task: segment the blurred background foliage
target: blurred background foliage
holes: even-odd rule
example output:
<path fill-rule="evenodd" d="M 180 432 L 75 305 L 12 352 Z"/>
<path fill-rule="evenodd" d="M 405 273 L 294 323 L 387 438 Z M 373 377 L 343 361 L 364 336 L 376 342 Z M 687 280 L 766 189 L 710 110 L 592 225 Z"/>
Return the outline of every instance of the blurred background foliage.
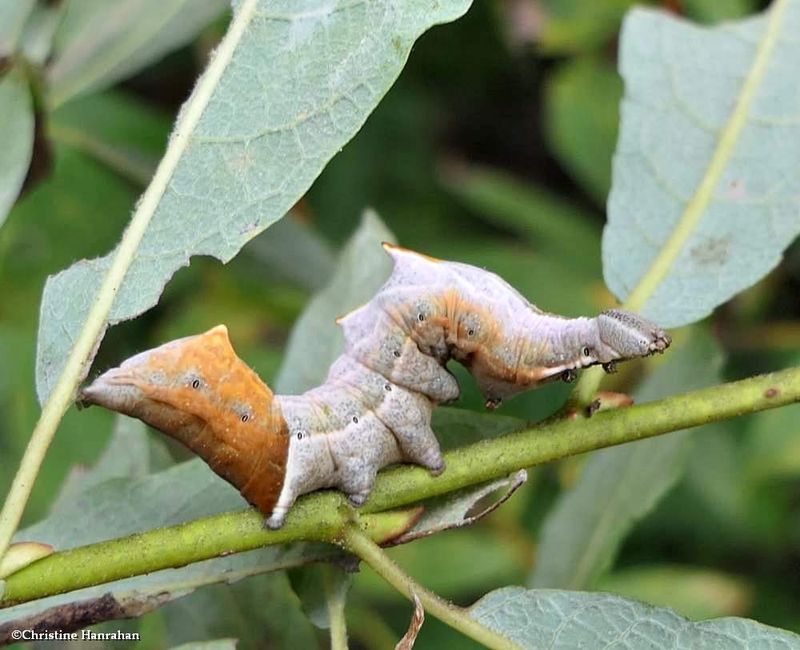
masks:
<path fill-rule="evenodd" d="M 241 355 L 270 383 L 279 368 L 290 328 L 312 293 L 324 286 L 335 264 L 335 254 L 357 226 L 365 206 L 375 208 L 404 247 L 470 263 L 496 271 L 543 309 L 570 315 L 590 314 L 615 303 L 602 281 L 600 245 L 623 84 L 615 69 L 616 40 L 629 0 L 478 0 L 464 18 L 421 37 L 402 76 L 358 135 L 331 163 L 290 215 L 255 239 L 227 266 L 199 257 L 174 277 L 156 309 L 108 332 L 95 365 L 96 372 L 142 349 L 225 322 Z M 5 494 L 38 415 L 33 372 L 39 302 L 45 278 L 79 259 L 103 254 L 114 246 L 162 151 L 173 119 L 228 22 L 224 4 L 163 47 L 163 32 L 117 73 L 85 87 L 55 106 L 36 93 L 37 123 L 33 161 L 20 197 L 0 231 L 0 491 Z M 800 632 L 800 405 L 725 422 L 696 435 L 683 476 L 629 534 L 613 568 L 590 586 L 673 608 L 692 619 L 735 614 Z M 497 586 L 528 583 L 536 560 L 538 530 L 559 492 L 575 483 L 583 458 L 533 470 L 527 485 L 504 507 L 474 528 L 445 533 L 389 551 L 410 574 L 441 594 L 465 605 Z M 142 631 L 141 648 L 225 636 L 241 638 L 241 647 L 257 647 L 267 639 L 302 648 L 320 635 L 304 617 L 282 574 L 205 589 L 124 626 Z M 721 377 L 729 380 L 800 363 L 800 251 L 795 245 L 774 272 L 700 324 L 700 357 L 721 354 Z M 79 413 L 73 408 L 65 418 L 33 493 L 26 524 L 46 515 L 68 473 L 97 459 L 112 428 L 112 414 L 96 409 Z M 351 637 L 363 648 L 392 647 L 407 625 L 411 606 L 367 569 L 355 576 L 348 609 Z M 707 24 L 747 15 L 767 4 L 756 0 L 654 0 L 650 3 Z M 570 392 L 568 386 L 554 385 L 506 404 L 502 413 L 536 420 L 551 414 Z M 428 617 L 418 647 L 471 647 L 468 641 Z M 46 53 L 29 48 L 25 57 L 7 56 L 1 68 L 23 65 L 35 88 Z M 70 3 L 43 2 L 27 35 L 30 43 Z M 608 380 L 607 387 L 630 391 L 647 367 L 633 364 Z M 464 396 L 457 407 L 482 411 L 482 402 L 471 380 L 459 371 Z M 267 620 L 262 606 L 273 597 L 286 601 L 285 621 Z M 147 14 L 133 15 L 124 26 L 132 32 Z M 176 460 L 187 456 L 179 447 L 169 446 Z M 80 29 L 80 13 L 71 16 L 71 29 Z M 81 11 L 91 11 L 91 1 L 74 3 Z"/>

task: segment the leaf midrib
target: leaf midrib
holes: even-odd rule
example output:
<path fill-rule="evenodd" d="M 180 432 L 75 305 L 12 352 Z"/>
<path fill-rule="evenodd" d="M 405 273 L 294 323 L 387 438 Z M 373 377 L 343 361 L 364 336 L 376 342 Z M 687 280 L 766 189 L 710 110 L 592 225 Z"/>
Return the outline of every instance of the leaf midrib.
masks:
<path fill-rule="evenodd" d="M 667 275 L 689 239 L 693 235 L 711 200 L 722 175 L 731 158 L 747 120 L 754 97 L 763 80 L 774 49 L 778 41 L 784 21 L 788 0 L 776 0 L 769 10 L 769 17 L 763 39 L 759 44 L 753 64 L 748 72 L 732 113 L 722 130 L 720 137 L 704 176 L 682 214 L 670 236 L 649 268 L 628 297 L 624 306 L 632 311 L 639 311 L 644 305 Z"/>
<path fill-rule="evenodd" d="M 59 423 L 70 404 L 85 370 L 86 360 L 92 358 L 92 353 L 106 328 L 114 300 L 136 255 L 160 202 L 201 118 L 207 107 L 223 73 L 233 58 L 236 47 L 256 12 L 257 0 L 245 0 L 235 14 L 233 20 L 214 57 L 184 107 L 167 149 L 149 186 L 145 191 L 117 248 L 96 296 L 54 388 L 47 398 L 0 514 L 0 558 L 4 555 L 22 516 L 34 483 Z"/>

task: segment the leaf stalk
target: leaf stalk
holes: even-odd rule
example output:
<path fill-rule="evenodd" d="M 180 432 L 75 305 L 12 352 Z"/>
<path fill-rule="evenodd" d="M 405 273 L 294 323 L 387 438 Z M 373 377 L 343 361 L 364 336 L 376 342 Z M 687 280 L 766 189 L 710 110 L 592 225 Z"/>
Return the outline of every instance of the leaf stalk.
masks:
<path fill-rule="evenodd" d="M 467 611 L 441 598 L 412 579 L 376 544 L 354 523 L 345 528 L 341 543 L 344 548 L 357 556 L 367 564 L 379 575 L 413 603 L 415 594 L 426 611 L 430 613 L 446 624 L 487 647 L 497 650 L 519 650 L 520 646 L 503 636 L 479 623 L 470 617 Z"/>

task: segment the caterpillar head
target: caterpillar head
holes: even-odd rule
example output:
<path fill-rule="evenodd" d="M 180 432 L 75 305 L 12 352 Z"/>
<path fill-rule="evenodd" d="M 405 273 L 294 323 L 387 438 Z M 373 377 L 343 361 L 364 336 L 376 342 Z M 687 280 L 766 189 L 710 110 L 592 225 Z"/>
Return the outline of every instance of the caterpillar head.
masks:
<path fill-rule="evenodd" d="M 650 321 L 634 313 L 617 309 L 603 311 L 596 319 L 597 331 L 602 345 L 596 353 L 596 362 L 608 364 L 618 360 L 625 360 L 647 356 L 656 353 L 661 353 L 668 348 L 671 343 L 671 338 L 665 331 Z"/>
<path fill-rule="evenodd" d="M 231 345 L 226 328 L 220 325 L 203 334 L 179 339 L 136 355 L 106 372 L 81 391 L 79 398 L 83 404 L 95 404 L 139 419 L 182 442 L 205 460 L 215 472 L 237 487 L 248 500 L 264 512 L 270 513 L 283 483 L 289 442 L 288 429 L 271 391 L 236 354 Z"/>

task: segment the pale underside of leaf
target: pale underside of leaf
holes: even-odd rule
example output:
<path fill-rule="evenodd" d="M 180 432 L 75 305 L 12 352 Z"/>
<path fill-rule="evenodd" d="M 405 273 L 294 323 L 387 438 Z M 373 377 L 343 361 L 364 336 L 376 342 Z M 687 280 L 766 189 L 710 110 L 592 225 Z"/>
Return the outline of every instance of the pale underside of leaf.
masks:
<path fill-rule="evenodd" d="M 0 0 L 0 57 L 8 56 L 16 50 L 21 35 L 24 29 L 25 23 L 35 4 L 35 0 Z"/>
<path fill-rule="evenodd" d="M 391 1 L 387 0 L 358 1 L 256 2 L 242 2 L 229 34 L 183 111 L 167 152 L 132 221 L 142 235 L 114 299 L 108 320 L 111 324 L 132 318 L 153 306 L 171 275 L 194 255 L 211 255 L 226 263 L 238 252 L 241 246 L 282 216 L 302 196 L 327 162 L 357 131 L 399 74 L 415 39 L 430 26 L 456 18 L 468 8 L 467 0 L 432 7 L 422 0 Z M 48 280 L 42 301 L 37 358 L 37 394 L 42 401 L 48 396 L 83 325 L 112 261 L 113 255 L 79 263 Z"/>
<path fill-rule="evenodd" d="M 66 3 L 44 3 L 38 2 L 25 25 L 25 30 L 22 36 L 21 51 L 27 61 L 38 66 L 43 66 L 51 53 L 52 45 L 55 33 L 63 15 Z"/>
<path fill-rule="evenodd" d="M 29 167 L 32 155 L 34 135 L 34 119 L 32 103 L 27 83 L 20 71 L 13 69 L 0 79 L 0 227 L 3 224 L 21 189 Z"/>
<path fill-rule="evenodd" d="M 62 25 L 56 37 L 56 55 L 48 71 L 50 105 L 55 107 L 80 94 L 105 87 L 133 73 L 194 38 L 198 32 L 225 9 L 228 3 L 224 0 L 117 0 L 111 3 L 104 0 L 74 0 L 69 3 Z"/>
<path fill-rule="evenodd" d="M 628 15 L 622 32 L 620 66 L 625 83 L 621 128 L 614 161 L 613 185 L 608 204 L 609 220 L 603 239 L 604 274 L 607 284 L 617 296 L 664 327 L 673 327 L 701 319 L 735 294 L 759 280 L 779 262 L 783 251 L 800 232 L 800 137 L 800 78 L 795 71 L 800 56 L 800 1 L 777 0 L 764 15 L 711 28 L 701 28 L 662 12 L 638 9 Z"/>
<path fill-rule="evenodd" d="M 603 648 L 607 650 L 639 650 L 643 648 L 670 648 L 676 650 L 758 650 L 788 650 L 800 647 L 800 637 L 790 632 L 770 627 L 744 618 L 725 618 L 696 622 L 689 621 L 669 609 L 655 607 L 609 594 L 515 588 L 504 588 L 486 595 L 470 608 L 470 615 L 479 622 L 512 639 L 527 649 L 571 650 L 575 648 Z"/>

